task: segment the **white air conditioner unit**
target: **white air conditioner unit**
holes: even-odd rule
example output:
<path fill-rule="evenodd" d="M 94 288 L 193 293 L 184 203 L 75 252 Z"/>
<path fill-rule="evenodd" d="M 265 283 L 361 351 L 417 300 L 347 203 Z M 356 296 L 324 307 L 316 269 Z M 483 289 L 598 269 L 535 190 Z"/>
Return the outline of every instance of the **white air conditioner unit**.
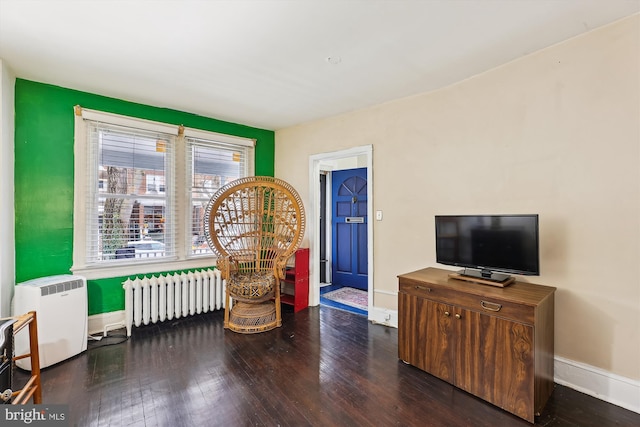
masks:
<path fill-rule="evenodd" d="M 40 367 L 44 368 L 69 358 L 87 350 L 88 308 L 86 279 L 82 276 L 70 275 L 59 275 L 30 280 L 16 285 L 13 301 L 13 315 L 20 315 L 34 310 L 37 317 Z M 29 352 L 29 334 L 22 331 L 15 336 L 14 355 L 21 355 Z M 16 360 L 16 365 L 23 369 L 30 370 L 32 364 L 30 358 Z"/>

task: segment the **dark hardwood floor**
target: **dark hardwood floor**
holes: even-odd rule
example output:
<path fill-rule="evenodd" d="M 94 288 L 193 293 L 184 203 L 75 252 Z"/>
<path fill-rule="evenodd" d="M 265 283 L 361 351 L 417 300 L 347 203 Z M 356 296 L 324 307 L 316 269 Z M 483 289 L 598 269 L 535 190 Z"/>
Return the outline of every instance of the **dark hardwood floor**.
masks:
<path fill-rule="evenodd" d="M 398 360 L 397 353 L 397 330 L 369 323 L 365 317 L 327 307 L 313 307 L 295 314 L 287 307 L 283 307 L 283 327 L 263 334 L 242 335 L 222 330 L 222 311 L 134 329 L 132 338 L 119 344 L 103 345 L 120 340 L 117 336 L 91 343 L 89 350 L 71 359 L 43 370 L 43 402 L 69 404 L 70 425 L 87 426 L 430 426 L 525 426 L 529 423 Z M 640 426 L 640 415 L 604 402 L 562 386 L 557 386 L 543 413 L 536 420 L 536 426 Z M 26 376 L 23 372 L 16 372 L 15 379 Z"/>

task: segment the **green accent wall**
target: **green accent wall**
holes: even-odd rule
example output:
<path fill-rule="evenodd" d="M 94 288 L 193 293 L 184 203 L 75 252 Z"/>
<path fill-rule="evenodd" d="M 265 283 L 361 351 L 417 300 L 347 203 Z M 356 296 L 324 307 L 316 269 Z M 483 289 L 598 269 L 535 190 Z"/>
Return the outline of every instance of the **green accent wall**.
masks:
<path fill-rule="evenodd" d="M 145 105 L 21 79 L 17 79 L 15 86 L 15 257 L 16 283 L 39 277 L 61 274 L 69 274 L 73 259 L 74 152 L 74 105 L 85 108 L 238 136 L 256 139 L 255 160 L 255 175 L 274 176 L 274 150 L 275 132 L 223 121 L 174 110 Z M 124 309 L 123 277 L 88 281 L 89 315 L 110 312 Z"/>

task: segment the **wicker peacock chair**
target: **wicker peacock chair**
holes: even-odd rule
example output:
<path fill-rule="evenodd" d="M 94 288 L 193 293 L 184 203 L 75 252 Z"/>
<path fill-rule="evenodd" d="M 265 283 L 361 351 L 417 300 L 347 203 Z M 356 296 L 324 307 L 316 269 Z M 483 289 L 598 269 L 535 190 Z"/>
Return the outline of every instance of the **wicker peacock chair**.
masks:
<path fill-rule="evenodd" d="M 256 333 L 270 330 L 281 326 L 280 280 L 284 278 L 286 262 L 300 245 L 304 234 L 305 224 L 304 210 L 300 197 L 294 188 L 283 180 L 271 177 L 246 177 L 234 181 L 220 188 L 210 200 L 206 208 L 204 223 L 207 242 L 218 258 L 217 265 L 226 281 L 224 327 L 239 333 Z"/>

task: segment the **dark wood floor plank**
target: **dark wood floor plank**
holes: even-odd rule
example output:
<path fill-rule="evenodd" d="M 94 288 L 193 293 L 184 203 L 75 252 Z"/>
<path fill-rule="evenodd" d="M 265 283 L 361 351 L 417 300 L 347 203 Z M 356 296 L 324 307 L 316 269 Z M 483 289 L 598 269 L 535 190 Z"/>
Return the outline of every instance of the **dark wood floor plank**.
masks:
<path fill-rule="evenodd" d="M 286 307 L 283 311 L 283 326 L 270 332 L 252 335 L 243 335 L 223 330 L 221 311 L 135 328 L 131 339 L 109 346 L 101 345 L 123 339 L 114 335 L 91 345 L 89 351 L 63 362 L 42 371 L 44 403 L 68 403 L 72 425 L 83 426 L 356 426 L 433 426 L 462 427 L 525 426 L 529 423 L 398 360 L 397 353 L 397 330 L 368 322 L 364 317 L 328 307 L 313 307 L 295 314 Z M 536 418 L 536 426 L 640 426 L 640 415 L 561 386 L 557 386 L 542 415 Z M 17 371 L 16 380 L 27 375 Z"/>

